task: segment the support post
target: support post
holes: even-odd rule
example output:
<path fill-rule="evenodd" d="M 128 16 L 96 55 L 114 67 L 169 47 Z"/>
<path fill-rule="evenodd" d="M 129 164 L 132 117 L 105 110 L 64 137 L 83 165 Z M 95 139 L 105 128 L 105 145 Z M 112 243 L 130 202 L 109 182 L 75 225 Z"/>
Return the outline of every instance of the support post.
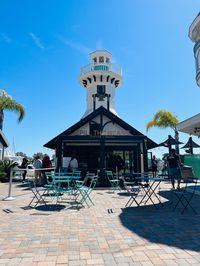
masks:
<path fill-rule="evenodd" d="M 2 200 L 7 201 L 11 201 L 15 199 L 16 198 L 12 197 L 11 192 L 12 194 L 12 187 L 13 173 L 13 169 L 11 168 L 9 181 L 8 196 Z"/>

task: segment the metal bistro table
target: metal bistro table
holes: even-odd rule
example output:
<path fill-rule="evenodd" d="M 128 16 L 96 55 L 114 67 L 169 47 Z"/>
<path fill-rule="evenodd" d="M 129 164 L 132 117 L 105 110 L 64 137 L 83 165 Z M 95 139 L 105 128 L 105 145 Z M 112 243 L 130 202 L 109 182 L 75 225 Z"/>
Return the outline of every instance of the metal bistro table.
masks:
<path fill-rule="evenodd" d="M 145 203 L 145 204 L 150 200 L 156 209 L 157 207 L 154 201 L 153 196 L 157 199 L 159 203 L 163 206 L 163 205 L 160 199 L 156 193 L 156 189 L 160 186 L 161 181 L 165 180 L 164 178 L 147 176 L 150 174 L 146 173 L 131 173 L 133 174 L 128 174 L 124 176 L 123 175 L 124 186 L 128 193 L 129 193 L 130 197 L 128 201 L 125 206 L 128 207 L 126 206 L 130 207 L 134 201 L 138 207 L 143 203 Z M 143 191 L 145 195 L 142 195 L 142 199 L 138 200 L 138 198 L 137 198 L 141 191 Z M 125 180 L 128 178 L 130 180 Z"/>
<path fill-rule="evenodd" d="M 153 197 L 155 197 L 161 205 L 162 207 L 163 205 L 161 201 L 156 192 L 156 190 L 160 185 L 161 181 L 162 181 L 166 180 L 164 178 L 156 177 L 145 177 L 140 176 L 142 177 L 136 177 L 135 180 L 143 182 L 141 184 L 142 188 L 144 191 L 145 192 L 143 197 L 142 198 L 139 202 L 139 207 L 142 203 L 146 203 L 145 204 L 150 200 L 156 209 L 158 208 L 154 201 Z M 143 183 L 144 181 L 145 183 L 145 184 Z"/>

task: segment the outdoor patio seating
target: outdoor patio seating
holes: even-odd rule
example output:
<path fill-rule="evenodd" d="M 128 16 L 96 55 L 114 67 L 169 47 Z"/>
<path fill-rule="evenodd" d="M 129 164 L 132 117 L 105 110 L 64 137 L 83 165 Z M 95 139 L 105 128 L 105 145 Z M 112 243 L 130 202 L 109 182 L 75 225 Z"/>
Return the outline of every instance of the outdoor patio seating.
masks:
<path fill-rule="evenodd" d="M 80 195 L 81 197 L 81 198 L 79 202 L 77 203 L 83 205 L 85 203 L 89 209 L 91 207 L 90 202 L 93 206 L 94 204 L 92 200 L 90 195 L 91 195 L 92 190 L 93 191 L 96 186 L 98 178 L 98 176 L 93 174 L 89 174 L 87 175 L 86 176 L 85 181 L 82 186 L 79 186 L 76 188 L 78 195 L 76 199 L 77 200 Z M 87 183 L 88 179 L 90 180 L 90 184 L 88 186 Z"/>
<path fill-rule="evenodd" d="M 124 187 L 130 197 L 128 201 L 125 206 L 126 207 L 131 207 L 131 205 L 135 202 L 138 207 L 139 205 L 139 204 L 137 200 L 137 197 L 141 191 L 141 188 L 139 184 L 137 183 L 139 182 L 133 181 L 124 181 Z"/>
<path fill-rule="evenodd" d="M 175 195 L 177 201 L 175 203 L 173 210 L 175 211 L 178 207 L 180 205 L 183 207 L 181 211 L 182 215 L 189 206 L 193 212 L 197 214 L 197 212 L 194 208 L 193 203 L 192 205 L 192 200 L 194 197 L 198 182 L 198 178 L 195 177 L 194 174 L 192 167 L 187 169 L 182 169 L 181 171 L 183 179 L 182 183 L 180 184 L 185 186 L 180 189 L 178 189 L 173 191 L 173 195 Z"/>
<path fill-rule="evenodd" d="M 62 200 L 63 195 L 65 195 L 74 196 L 76 188 L 74 181 L 76 179 L 81 177 L 79 176 L 74 176 L 73 173 L 61 173 L 57 172 L 59 173 L 54 173 L 52 177 L 53 179 L 53 183 L 56 200 L 56 206 L 59 200 Z"/>
<path fill-rule="evenodd" d="M 106 175 L 108 179 L 111 186 L 111 191 L 112 189 L 114 193 L 115 190 L 121 190 L 119 183 L 119 180 L 117 176 L 114 176 L 112 171 L 106 171 Z"/>
<path fill-rule="evenodd" d="M 31 206 L 33 202 L 35 203 L 34 208 L 40 203 L 44 204 L 45 206 L 46 204 L 46 203 L 44 199 L 46 191 L 48 191 L 43 187 L 37 187 L 34 180 L 28 180 L 29 187 L 32 193 L 33 193 L 33 197 L 29 204 L 27 205 L 30 206 Z"/>
<path fill-rule="evenodd" d="M 128 201 L 125 206 L 125 207 L 129 207 L 135 202 L 138 207 L 142 204 L 146 204 L 149 200 L 152 203 L 155 208 L 157 208 L 157 206 L 155 202 L 155 199 L 158 203 L 162 204 L 162 203 L 156 191 L 160 184 L 163 179 L 159 178 L 151 177 L 151 174 L 145 173 L 132 173 L 128 176 L 129 175 L 125 175 L 123 178 L 124 183 L 124 187 L 127 191 L 130 197 Z M 140 199 L 137 197 L 141 196 L 141 198 Z"/>

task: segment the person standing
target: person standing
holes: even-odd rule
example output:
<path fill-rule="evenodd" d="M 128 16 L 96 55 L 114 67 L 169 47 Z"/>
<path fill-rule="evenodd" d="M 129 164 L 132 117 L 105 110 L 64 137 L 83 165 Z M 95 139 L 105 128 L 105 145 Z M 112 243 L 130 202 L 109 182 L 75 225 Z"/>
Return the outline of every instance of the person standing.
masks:
<path fill-rule="evenodd" d="M 156 155 L 153 155 L 152 162 L 152 169 L 153 177 L 156 177 L 157 173 L 158 168 L 157 170 L 157 168 L 158 162 L 155 156 Z"/>
<path fill-rule="evenodd" d="M 175 178 L 177 181 L 177 189 L 180 189 L 180 183 L 182 178 L 181 175 L 181 171 L 180 169 L 181 163 L 179 155 L 177 155 L 175 149 L 171 149 L 171 153 L 170 154 L 167 158 L 167 162 L 169 177 L 171 179 L 172 189 L 175 189 Z"/>
<path fill-rule="evenodd" d="M 41 156 L 36 156 L 33 165 L 36 170 L 35 171 L 35 177 L 36 185 L 42 185 L 41 174 L 41 170 L 39 169 L 42 169 L 42 161 L 40 157 Z"/>
<path fill-rule="evenodd" d="M 49 156 L 47 155 L 43 157 L 42 162 L 42 168 L 44 168 L 46 169 L 42 171 L 43 173 L 44 183 L 47 184 L 47 178 L 45 174 L 45 172 L 51 172 L 51 169 L 49 170 L 45 168 L 52 168 L 52 163 Z"/>
<path fill-rule="evenodd" d="M 26 169 L 28 164 L 28 160 L 25 158 L 24 157 L 20 166 L 20 168 L 24 169 Z M 27 172 L 28 171 L 24 170 L 22 174 L 23 179 L 22 181 L 24 184 L 26 176 Z"/>
<path fill-rule="evenodd" d="M 78 170 L 78 162 L 74 155 L 73 154 L 69 163 L 68 169 L 72 172 Z"/>

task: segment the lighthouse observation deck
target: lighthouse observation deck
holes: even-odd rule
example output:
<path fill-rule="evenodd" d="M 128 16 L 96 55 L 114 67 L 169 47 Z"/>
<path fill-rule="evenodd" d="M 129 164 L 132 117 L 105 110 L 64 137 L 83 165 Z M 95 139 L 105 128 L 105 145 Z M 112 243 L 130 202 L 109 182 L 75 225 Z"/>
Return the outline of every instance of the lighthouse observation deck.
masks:
<path fill-rule="evenodd" d="M 96 64 L 92 63 L 90 64 L 89 64 L 85 66 L 81 67 L 81 73 L 80 73 L 81 75 L 88 74 L 86 73 L 93 71 L 91 72 L 96 71 L 109 71 L 117 74 L 121 76 L 122 76 L 122 69 L 121 67 L 111 63 L 107 64 L 98 64 L 100 63 Z"/>

